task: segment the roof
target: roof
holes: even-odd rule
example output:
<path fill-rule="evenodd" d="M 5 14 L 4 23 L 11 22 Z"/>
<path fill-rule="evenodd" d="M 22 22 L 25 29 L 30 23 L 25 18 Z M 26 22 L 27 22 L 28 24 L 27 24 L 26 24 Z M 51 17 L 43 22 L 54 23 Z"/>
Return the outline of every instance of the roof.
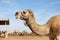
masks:
<path fill-rule="evenodd" d="M 10 19 L 6 18 L 0 18 L 0 21 L 8 21 Z"/>

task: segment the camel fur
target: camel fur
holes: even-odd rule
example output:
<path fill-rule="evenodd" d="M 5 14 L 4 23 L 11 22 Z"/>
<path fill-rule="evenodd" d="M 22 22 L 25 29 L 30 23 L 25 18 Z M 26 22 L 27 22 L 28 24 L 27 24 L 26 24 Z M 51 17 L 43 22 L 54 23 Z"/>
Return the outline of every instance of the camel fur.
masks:
<path fill-rule="evenodd" d="M 57 40 L 57 36 L 59 36 L 60 34 L 60 15 L 54 16 L 49 19 L 51 20 L 48 20 L 48 22 L 46 24 L 42 25 L 37 24 L 35 20 L 34 15 L 31 9 L 28 9 L 18 12 L 17 11 L 15 15 L 16 17 L 17 18 L 25 21 L 27 25 L 31 30 L 33 32 L 37 35 L 41 36 L 46 35 L 48 35 L 50 39 L 51 40 Z"/>

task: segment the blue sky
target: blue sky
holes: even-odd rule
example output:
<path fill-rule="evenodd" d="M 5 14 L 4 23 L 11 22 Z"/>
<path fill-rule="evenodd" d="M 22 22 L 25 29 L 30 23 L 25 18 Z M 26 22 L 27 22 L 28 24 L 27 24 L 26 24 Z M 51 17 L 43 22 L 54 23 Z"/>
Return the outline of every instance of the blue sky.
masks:
<path fill-rule="evenodd" d="M 20 30 L 21 31 L 26 30 L 30 32 L 30 29 L 28 27 L 24 26 L 23 21 L 19 20 L 20 19 L 15 19 L 15 12 L 26 9 L 30 9 L 33 10 L 35 17 L 37 23 L 41 25 L 45 24 L 52 16 L 56 15 L 60 15 L 60 0 L 0 0 L 0 18 L 9 18 L 10 24 L 11 25 L 5 26 L 7 25 L 4 26 L 0 25 L 0 30 L 7 30 L 14 31 L 16 28 L 16 30 Z"/>

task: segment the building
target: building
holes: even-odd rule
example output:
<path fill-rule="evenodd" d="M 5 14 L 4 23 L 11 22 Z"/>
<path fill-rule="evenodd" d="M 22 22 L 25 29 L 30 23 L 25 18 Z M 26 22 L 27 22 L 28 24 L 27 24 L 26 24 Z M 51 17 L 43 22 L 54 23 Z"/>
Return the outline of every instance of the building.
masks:
<path fill-rule="evenodd" d="M 5 18 L 0 18 L 0 25 L 9 25 L 9 19 Z"/>

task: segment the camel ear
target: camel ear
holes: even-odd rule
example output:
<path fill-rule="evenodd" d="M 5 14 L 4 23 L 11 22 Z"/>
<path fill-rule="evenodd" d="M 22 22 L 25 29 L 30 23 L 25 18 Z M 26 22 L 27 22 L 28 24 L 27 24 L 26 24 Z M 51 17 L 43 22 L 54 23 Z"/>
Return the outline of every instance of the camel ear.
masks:
<path fill-rule="evenodd" d="M 30 16 L 34 17 L 33 13 L 31 9 L 30 9 L 28 10 L 27 11 L 32 15 Z"/>

